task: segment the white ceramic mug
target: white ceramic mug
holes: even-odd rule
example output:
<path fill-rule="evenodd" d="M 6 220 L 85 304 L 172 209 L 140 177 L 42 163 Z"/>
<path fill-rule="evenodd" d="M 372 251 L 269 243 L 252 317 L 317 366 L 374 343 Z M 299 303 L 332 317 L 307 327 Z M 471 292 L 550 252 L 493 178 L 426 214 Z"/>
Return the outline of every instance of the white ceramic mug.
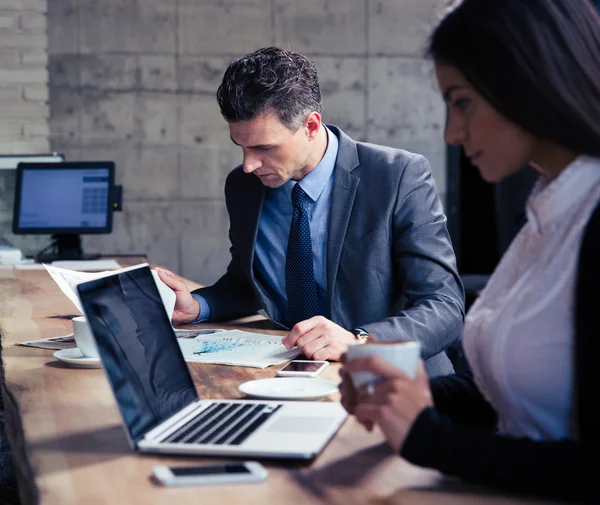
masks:
<path fill-rule="evenodd" d="M 349 346 L 346 355 L 346 361 L 350 362 L 360 358 L 372 355 L 376 355 L 380 357 L 405 373 L 412 378 L 416 378 L 420 354 L 420 343 L 415 341 L 408 342 L 378 343 L 370 343 Z M 352 381 L 355 387 L 360 387 L 366 384 L 380 381 L 378 376 L 370 372 L 351 372 Z"/>
<path fill-rule="evenodd" d="M 76 344 L 83 356 L 91 358 L 99 358 L 99 353 L 94 338 L 86 318 L 82 316 L 72 318 L 73 332 Z"/>

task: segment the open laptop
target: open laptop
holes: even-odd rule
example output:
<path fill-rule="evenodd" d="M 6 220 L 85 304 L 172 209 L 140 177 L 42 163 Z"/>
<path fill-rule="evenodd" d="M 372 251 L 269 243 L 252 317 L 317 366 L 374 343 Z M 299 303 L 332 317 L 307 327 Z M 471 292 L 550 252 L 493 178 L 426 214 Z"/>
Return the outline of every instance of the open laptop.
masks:
<path fill-rule="evenodd" d="M 96 341 L 101 360 L 119 408 L 130 444 L 135 451 L 161 453 L 310 459 L 316 456 L 340 428 L 347 415 L 340 403 L 326 402 L 287 402 L 240 400 L 200 400 L 178 344 L 149 266 L 145 263 L 102 278 L 79 284 L 77 288 L 83 309 Z"/>

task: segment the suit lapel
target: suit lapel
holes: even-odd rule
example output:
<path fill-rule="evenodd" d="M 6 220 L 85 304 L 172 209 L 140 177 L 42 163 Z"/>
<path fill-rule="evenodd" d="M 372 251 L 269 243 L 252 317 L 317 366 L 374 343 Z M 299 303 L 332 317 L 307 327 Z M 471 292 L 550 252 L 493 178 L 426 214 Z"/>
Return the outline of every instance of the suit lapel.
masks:
<path fill-rule="evenodd" d="M 258 283 L 255 278 L 253 266 L 254 254 L 261 213 L 266 193 L 266 188 L 255 176 L 251 176 L 250 183 L 247 187 L 244 185 L 243 203 L 240 217 L 241 229 L 243 236 L 240 242 L 240 263 L 245 273 L 251 281 L 253 287 L 262 302 L 265 314 L 280 326 L 287 328 L 283 321 L 283 317 L 276 305 L 266 295 L 264 291 Z"/>
<path fill-rule="evenodd" d="M 241 214 L 243 225 L 241 229 L 244 234 L 244 238 L 241 242 L 240 258 L 242 266 L 254 283 L 253 261 L 255 245 L 263 202 L 265 194 L 265 188 L 256 177 L 252 177 L 255 179 L 249 186 L 245 195 L 243 209 Z"/>
<path fill-rule="evenodd" d="M 350 173 L 359 163 L 356 143 L 336 127 L 327 125 L 339 139 L 339 148 L 336 163 L 332 195 L 327 252 L 327 282 L 328 300 L 331 314 L 333 318 L 333 296 L 342 248 L 345 238 L 357 188 L 361 178 Z"/>

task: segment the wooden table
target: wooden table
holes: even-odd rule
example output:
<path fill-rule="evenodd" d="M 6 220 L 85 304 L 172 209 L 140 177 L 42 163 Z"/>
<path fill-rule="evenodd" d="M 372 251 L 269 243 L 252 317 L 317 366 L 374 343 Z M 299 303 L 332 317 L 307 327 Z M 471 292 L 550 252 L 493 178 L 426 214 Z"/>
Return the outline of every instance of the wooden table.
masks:
<path fill-rule="evenodd" d="M 3 364 L 2 394 L 5 406 L 7 436 L 13 449 L 22 504 L 176 504 L 230 505 L 243 504 L 388 504 L 392 505 L 429 504 L 497 504 L 542 503 L 524 498 L 498 495 L 485 489 L 468 486 L 451 479 L 445 479 L 437 472 L 412 466 L 392 453 L 379 433 L 368 433 L 350 417 L 322 454 L 312 462 L 263 461 L 270 475 L 265 483 L 202 487 L 164 488 L 154 484 L 148 479 L 155 464 L 187 464 L 211 461 L 207 458 L 163 457 L 136 454 L 128 445 L 114 400 L 102 370 L 69 368 L 52 357 L 53 351 L 14 345 L 18 342 L 66 334 L 71 331 L 70 318 L 79 312 L 43 270 L 0 270 L 0 324 Z M 236 388 L 240 383 L 255 378 L 275 376 L 276 367 L 260 370 L 238 367 L 192 364 L 190 368 L 201 398 L 236 398 L 241 396 Z M 235 327 L 277 334 L 269 322 L 257 316 L 219 327 Z M 339 365 L 332 365 L 324 373 L 324 378 L 339 381 Z M 137 263 L 118 259 L 122 265 Z"/>

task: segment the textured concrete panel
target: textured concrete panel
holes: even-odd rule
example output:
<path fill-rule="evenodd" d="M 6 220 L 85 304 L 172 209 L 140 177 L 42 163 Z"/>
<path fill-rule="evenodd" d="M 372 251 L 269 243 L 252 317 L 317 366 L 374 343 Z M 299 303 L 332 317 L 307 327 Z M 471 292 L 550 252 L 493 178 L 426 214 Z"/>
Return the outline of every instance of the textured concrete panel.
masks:
<path fill-rule="evenodd" d="M 54 137 L 50 137 L 49 141 L 50 143 L 50 149 L 52 152 L 56 152 L 65 156 L 65 161 L 73 161 L 82 160 L 80 148 L 79 139 L 59 138 Z"/>
<path fill-rule="evenodd" d="M 275 21 L 276 45 L 283 47 L 291 46 L 293 50 L 301 53 L 320 54 L 364 54 L 366 50 L 366 13 L 364 0 L 304 0 L 300 2 L 296 0 L 275 0 Z"/>
<path fill-rule="evenodd" d="M 136 56 L 129 55 L 101 54 L 83 54 L 80 56 L 81 82 L 82 86 L 108 90 L 110 89 L 119 90 L 131 90 L 137 86 L 138 78 L 138 61 Z"/>
<path fill-rule="evenodd" d="M 113 228 L 113 234 L 83 236 L 84 250 L 89 253 L 100 252 L 107 254 L 116 253 L 145 253 L 151 261 L 176 271 L 179 271 L 179 236 L 181 229 L 177 206 L 168 202 L 125 202 L 123 212 L 114 213 Z"/>
<path fill-rule="evenodd" d="M 347 58 L 317 57 L 313 59 L 318 70 L 323 103 L 323 122 L 330 124 L 335 124 L 356 140 L 364 140 L 365 134 L 365 81 L 366 61 L 362 58 Z"/>
<path fill-rule="evenodd" d="M 272 39 L 271 0 L 205 0 L 201 2 L 194 0 L 179 0 L 179 46 L 181 54 L 244 54 L 260 47 L 271 45 Z"/>
<path fill-rule="evenodd" d="M 98 139 L 129 140 L 139 138 L 140 132 L 136 129 L 135 116 L 135 110 L 136 94 L 129 92 L 116 92 L 100 90 L 86 89 L 82 89 L 81 124 L 81 134 L 83 138 Z"/>
<path fill-rule="evenodd" d="M 229 249 L 230 245 L 228 237 L 229 220 L 224 201 L 200 201 L 196 202 L 183 202 L 179 205 L 180 211 L 180 226 L 179 231 L 181 254 L 181 274 L 204 285 L 209 285 L 213 283 L 224 274 L 230 259 Z"/>
<path fill-rule="evenodd" d="M 436 87 L 434 74 L 430 63 L 425 61 L 399 58 L 374 58 L 369 61 L 370 84 L 368 91 L 368 137 L 369 141 L 406 149 L 425 155 L 429 159 L 437 183 L 440 188 L 445 188 L 445 146 L 443 138 L 443 126 L 445 119 L 445 107 Z"/>
<path fill-rule="evenodd" d="M 110 52 L 134 52 L 164 54 L 174 54 L 176 45 L 176 2 L 157 0 L 80 0 L 81 39 L 80 43 L 81 51 L 85 53 Z"/>
<path fill-rule="evenodd" d="M 133 200 L 159 200 L 178 199 L 178 148 L 171 146 L 150 146 L 128 141 L 101 142 L 83 143 L 81 147 L 81 153 L 84 158 L 91 160 L 102 160 L 106 159 L 116 162 L 116 182 L 123 185 L 124 201 L 128 203 Z"/>
<path fill-rule="evenodd" d="M 178 103 L 177 97 L 173 94 L 144 93 L 137 94 L 134 109 L 136 128 L 140 133 L 140 139 L 144 142 L 150 144 L 165 144 L 172 145 L 177 143 L 178 135 L 177 107 Z"/>
<path fill-rule="evenodd" d="M 141 89 L 151 91 L 174 91 L 177 89 L 176 68 L 176 60 L 175 56 L 151 55 L 139 55 L 139 71 L 140 85 Z"/>
<path fill-rule="evenodd" d="M 82 105 L 81 91 L 65 87 L 52 87 L 50 90 L 50 121 L 51 135 L 56 138 L 75 139 L 79 139 L 81 134 L 80 113 Z"/>
<path fill-rule="evenodd" d="M 440 9 L 444 5 L 444 0 L 404 0 L 400 2 L 396 0 L 376 0 L 368 2 L 369 14 L 369 41 L 368 45 L 370 54 L 407 55 L 422 56 L 427 44 L 427 39 L 439 15 Z"/>
<path fill-rule="evenodd" d="M 210 95 L 191 95 L 182 95 L 178 97 L 179 107 L 180 129 L 180 143 L 183 146 L 214 145 L 227 145 L 230 141 L 228 125 L 221 115 L 215 97 Z"/>
<path fill-rule="evenodd" d="M 81 58 L 79 54 L 58 53 L 60 54 L 51 54 L 48 59 L 49 86 L 52 88 L 60 87 L 79 88 L 81 84 Z"/>
<path fill-rule="evenodd" d="M 232 169 L 242 162 L 242 154 L 240 148 L 231 143 L 227 146 L 211 145 L 181 148 L 180 157 L 180 195 L 184 198 L 203 198 L 224 199 L 224 189 L 226 177 Z"/>
<path fill-rule="evenodd" d="M 123 181 L 124 187 L 129 188 L 129 198 L 136 199 L 146 199 L 153 198 L 176 201 L 179 197 L 179 170 L 178 166 L 179 148 L 175 146 L 152 146 L 140 144 L 137 163 L 126 169 Z"/>
<path fill-rule="evenodd" d="M 106 160 L 115 162 L 115 184 L 124 184 L 124 199 L 130 199 L 131 187 L 125 185 L 126 180 L 132 181 L 127 174 L 134 169 L 131 168 L 137 164 L 139 156 L 139 144 L 133 141 L 101 140 L 95 140 L 83 139 L 80 145 L 80 154 L 82 160 L 95 161 L 101 161 Z M 136 181 L 133 186 L 142 181 Z"/>
<path fill-rule="evenodd" d="M 179 90 L 186 92 L 206 93 L 214 97 L 221 82 L 227 66 L 233 61 L 234 57 L 213 57 L 191 56 L 182 56 L 179 60 Z"/>

